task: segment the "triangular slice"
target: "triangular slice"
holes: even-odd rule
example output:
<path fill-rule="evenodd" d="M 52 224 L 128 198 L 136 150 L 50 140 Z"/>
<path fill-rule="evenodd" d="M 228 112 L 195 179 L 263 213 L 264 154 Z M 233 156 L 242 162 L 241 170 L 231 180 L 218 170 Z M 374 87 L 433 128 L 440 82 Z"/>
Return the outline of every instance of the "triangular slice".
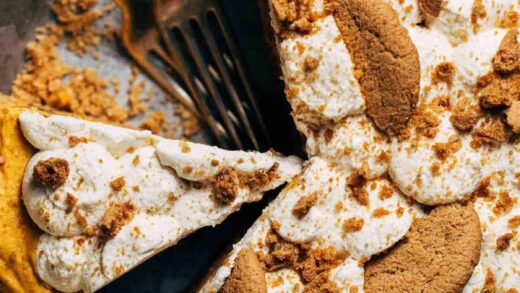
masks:
<path fill-rule="evenodd" d="M 283 157 L 273 152 L 261 153 L 229 151 L 190 142 L 164 139 L 144 131 L 137 131 L 64 116 L 48 114 L 22 107 L 3 105 L 0 109 L 0 120 L 3 126 L 0 139 L 2 143 L 1 155 L 3 159 L 0 204 L 6 215 L 0 217 L 0 226 L 4 235 L 15 235 L 9 240 L 0 240 L 0 268 L 6 267 L 0 279 L 0 283 L 10 291 L 46 291 L 49 286 L 64 292 L 95 291 L 162 250 L 177 243 L 183 237 L 205 226 L 216 226 L 244 203 L 260 200 L 264 191 L 276 188 L 300 172 L 302 162 L 296 157 Z M 25 214 L 25 209 L 39 229 L 34 226 Z M 19 264 L 10 264 L 13 255 Z"/>

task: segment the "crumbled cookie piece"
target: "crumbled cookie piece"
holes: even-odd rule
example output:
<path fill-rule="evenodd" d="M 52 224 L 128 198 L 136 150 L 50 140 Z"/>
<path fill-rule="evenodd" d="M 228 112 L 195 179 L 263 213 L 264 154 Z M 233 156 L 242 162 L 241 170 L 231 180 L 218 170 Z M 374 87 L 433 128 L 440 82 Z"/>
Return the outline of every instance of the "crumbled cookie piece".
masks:
<path fill-rule="evenodd" d="M 63 159 L 59 158 L 48 158 L 50 159 L 39 161 L 34 168 L 33 175 L 35 181 L 47 188 L 55 189 L 63 185 L 66 181 L 68 177 L 69 173 L 69 165 L 67 161 Z"/>
<path fill-rule="evenodd" d="M 441 0 L 418 0 L 418 5 L 421 12 L 422 13 L 426 15 L 435 16 L 433 17 L 438 17 L 442 8 L 442 5 L 443 1 Z"/>
<path fill-rule="evenodd" d="M 463 100 L 455 105 L 452 110 L 452 114 L 450 117 L 451 122 L 454 127 L 461 131 L 470 131 L 476 124 L 482 115 L 479 105 L 472 105 L 465 100 Z"/>
<path fill-rule="evenodd" d="M 438 158 L 442 160 L 446 160 L 449 156 L 457 152 L 462 146 L 461 139 L 459 135 L 455 135 L 451 137 L 450 137 L 448 142 L 444 143 L 438 143 L 434 144 L 433 148 Z"/>
<path fill-rule="evenodd" d="M 69 143 L 70 147 L 74 147 L 81 143 L 87 143 L 88 141 L 86 137 L 80 137 L 73 136 L 69 137 Z"/>
<path fill-rule="evenodd" d="M 306 57 L 304 60 L 304 70 L 307 72 L 311 72 L 315 70 L 319 65 L 319 60 L 315 58 L 311 57 Z"/>
<path fill-rule="evenodd" d="M 514 216 L 508 220 L 508 224 L 509 228 L 514 229 L 520 227 L 520 216 Z"/>
<path fill-rule="evenodd" d="M 499 236 L 496 241 L 496 247 L 497 251 L 503 251 L 507 249 L 510 245 L 511 240 L 514 238 L 514 234 L 512 233 L 506 233 L 506 234 Z"/>
<path fill-rule="evenodd" d="M 418 287 L 423 292 L 460 292 L 466 284 L 479 260 L 482 236 L 479 218 L 471 203 L 466 205 L 456 203 L 435 208 L 428 216 L 415 220 L 404 239 L 397 244 L 386 253 L 369 261 L 365 266 L 365 292 L 416 292 Z"/>
<path fill-rule="evenodd" d="M 507 132 L 505 126 L 499 118 L 493 118 L 488 121 L 484 123 L 473 131 L 473 137 L 476 144 L 479 145 L 483 143 L 486 144 L 499 144 L 505 142 L 507 139 Z"/>
<path fill-rule="evenodd" d="M 102 218 L 101 222 L 99 226 L 100 237 L 105 240 L 111 239 L 117 235 L 123 226 L 130 222 L 136 213 L 136 210 L 134 206 L 131 202 L 126 202 L 122 203 L 111 203 L 105 212 Z"/>
<path fill-rule="evenodd" d="M 275 180 L 281 177 L 277 172 L 280 163 L 276 162 L 271 167 L 269 170 L 256 170 L 253 174 L 245 176 L 246 178 L 240 180 L 240 182 L 244 182 L 249 188 L 254 190 L 262 188 L 274 180 Z"/>
<path fill-rule="evenodd" d="M 441 122 L 439 118 L 432 112 L 428 111 L 418 111 L 412 118 L 411 126 L 415 127 L 418 135 L 424 136 L 428 138 L 434 138 L 438 131 L 437 127 L 439 126 Z"/>
<path fill-rule="evenodd" d="M 333 14 L 353 61 L 356 71 L 360 73 L 359 82 L 366 101 L 367 113 L 379 129 L 389 135 L 397 135 L 405 128 L 414 111 L 419 97 L 420 71 L 419 54 L 406 29 L 400 24 L 396 14 L 391 6 L 383 1 L 377 0 L 333 0 Z"/>
<path fill-rule="evenodd" d="M 312 14 L 312 0 L 273 0 L 272 3 L 274 14 L 282 29 L 281 37 L 284 38 L 287 32 L 308 33 L 312 31 L 313 23 L 314 18 Z"/>
<path fill-rule="evenodd" d="M 483 293 L 492 293 L 496 292 L 495 287 L 495 278 L 493 274 L 489 268 L 486 271 L 486 273 L 484 285 L 480 292 Z"/>
<path fill-rule="evenodd" d="M 366 173 L 361 170 L 358 170 L 348 177 L 346 183 L 347 181 L 346 187 L 349 188 L 353 196 L 359 204 L 366 206 L 370 205 L 369 204 L 369 199 L 368 192 L 364 189 L 367 181 L 366 177 Z"/>
<path fill-rule="evenodd" d="M 516 133 L 520 133 L 520 101 L 514 100 L 516 101 L 513 101 L 510 107 L 505 111 L 507 118 L 507 124 L 511 127 L 512 131 Z"/>
<path fill-rule="evenodd" d="M 500 73 L 504 74 L 508 74 L 520 69 L 520 45 L 517 40 L 518 34 L 518 29 L 508 31 L 501 43 L 498 51 L 494 57 L 493 62 L 494 70 Z"/>
<path fill-rule="evenodd" d="M 262 261 L 266 270 L 271 272 L 284 268 L 290 268 L 299 273 L 301 279 L 305 286 L 303 292 L 337 292 L 337 288 L 333 282 L 329 281 L 330 271 L 343 262 L 348 255 L 335 252 L 333 248 L 325 249 L 315 249 L 306 244 L 294 244 L 286 241 L 282 238 L 272 229 L 266 236 L 266 245 L 268 245 L 269 253 L 263 257 Z"/>
<path fill-rule="evenodd" d="M 434 84 L 445 83 L 449 86 L 451 86 L 453 81 L 453 75 L 455 74 L 456 68 L 454 64 L 450 62 L 444 62 L 442 63 L 437 65 L 434 70 L 432 74 L 432 83 Z"/>
<path fill-rule="evenodd" d="M 512 101 L 520 95 L 520 75 L 515 73 L 508 75 L 503 75 L 493 72 L 480 78 L 477 84 L 478 96 L 481 107 L 487 109 L 505 106 L 510 106 Z"/>
<path fill-rule="evenodd" d="M 343 227 L 344 229 L 343 230 L 348 233 L 353 232 L 357 232 L 361 230 L 363 228 L 364 224 L 364 220 L 363 218 L 353 217 L 354 218 L 350 218 L 344 221 Z"/>
<path fill-rule="evenodd" d="M 122 175 L 121 177 L 119 177 L 110 182 L 110 185 L 113 190 L 117 191 L 121 191 L 125 185 L 125 179 Z"/>
<path fill-rule="evenodd" d="M 480 29 L 480 24 L 478 23 L 479 19 L 484 19 L 487 15 L 487 13 L 485 7 L 482 2 L 482 0 L 474 0 L 474 2 L 472 8 L 471 18 L 471 22 L 473 29 L 473 30 L 476 34 Z"/>
<path fill-rule="evenodd" d="M 267 285 L 265 279 L 265 274 L 261 264 L 256 254 L 248 246 L 240 250 L 235 260 L 233 268 L 230 275 L 226 279 L 224 284 L 219 292 L 224 293 L 267 293 Z"/>
<path fill-rule="evenodd" d="M 309 211 L 316 203 L 318 199 L 318 194 L 317 192 L 313 192 L 312 194 L 305 196 L 301 197 L 294 206 L 292 210 L 292 213 L 297 217 L 301 219 L 302 218 L 306 216 Z"/>
<path fill-rule="evenodd" d="M 497 216 L 503 215 L 504 214 L 510 211 L 513 207 L 517 200 L 516 198 L 514 199 L 510 196 L 508 192 L 504 191 L 503 191 L 499 193 L 499 194 L 494 207 L 493 208 L 493 213 Z"/>
<path fill-rule="evenodd" d="M 223 204 L 229 204 L 233 202 L 238 195 L 239 185 L 240 184 L 237 172 L 232 168 L 223 168 L 215 177 L 213 184 L 213 195 L 214 199 Z"/>

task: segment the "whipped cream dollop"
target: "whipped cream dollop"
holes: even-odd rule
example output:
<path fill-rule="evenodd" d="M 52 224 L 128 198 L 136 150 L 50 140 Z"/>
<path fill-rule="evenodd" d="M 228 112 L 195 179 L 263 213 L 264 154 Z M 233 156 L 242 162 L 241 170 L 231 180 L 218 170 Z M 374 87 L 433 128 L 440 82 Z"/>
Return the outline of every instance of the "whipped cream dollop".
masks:
<path fill-rule="evenodd" d="M 63 292 L 95 291 L 162 250 L 175 244 L 183 237 L 204 226 L 214 226 L 222 221 L 244 203 L 260 200 L 263 192 L 277 187 L 298 174 L 301 169 L 301 161 L 295 157 L 287 158 L 273 152 L 259 153 L 236 151 L 227 151 L 184 141 L 169 140 L 152 135 L 148 132 L 127 129 L 56 115 L 45 116 L 26 110 L 19 118 L 23 134 L 30 143 L 39 150 L 28 163 L 22 185 L 23 201 L 33 221 L 45 232 L 38 242 L 36 264 L 38 275 L 51 286 Z M 45 184 L 35 170 L 38 165 L 57 161 L 66 161 L 66 172 L 59 173 L 63 182 L 58 186 Z M 224 203 L 214 195 L 220 192 L 230 192 L 234 196 Z M 48 170 L 52 172 L 53 165 L 44 165 Z"/>

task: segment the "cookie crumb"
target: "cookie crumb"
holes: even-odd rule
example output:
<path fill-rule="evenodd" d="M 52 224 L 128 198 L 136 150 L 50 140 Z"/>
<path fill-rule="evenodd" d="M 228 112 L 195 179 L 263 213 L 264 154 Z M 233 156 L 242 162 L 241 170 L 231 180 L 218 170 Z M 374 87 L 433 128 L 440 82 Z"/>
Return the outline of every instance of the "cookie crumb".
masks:
<path fill-rule="evenodd" d="M 369 198 L 368 193 L 365 188 L 367 181 L 364 171 L 358 170 L 348 177 L 346 181 L 346 187 L 350 189 L 352 195 L 358 203 L 364 206 L 369 206 Z"/>
<path fill-rule="evenodd" d="M 119 177 L 110 182 L 110 185 L 113 190 L 117 191 L 121 191 L 125 185 L 125 179 L 122 175 L 121 177 Z"/>
<path fill-rule="evenodd" d="M 453 75 L 455 74 L 456 68 L 454 64 L 450 62 L 444 62 L 439 64 L 435 67 L 435 68 L 432 74 L 432 82 L 433 84 L 446 83 L 450 88 L 452 84 Z"/>
<path fill-rule="evenodd" d="M 69 165 L 67 161 L 63 159 L 59 158 L 50 158 L 46 160 L 39 161 L 34 168 L 33 175 L 36 182 L 47 188 L 56 189 L 61 186 L 65 183 L 68 177 L 69 173 Z"/>
<path fill-rule="evenodd" d="M 354 232 L 358 232 L 359 231 L 363 228 L 364 224 L 364 219 L 359 217 L 353 217 L 344 221 L 343 226 L 343 230 L 348 233 Z"/>
<path fill-rule="evenodd" d="M 100 237 L 105 240 L 111 239 L 117 235 L 123 226 L 130 222 L 137 212 L 134 206 L 131 202 L 125 202 L 123 203 L 111 203 L 105 212 L 99 226 Z"/>
<path fill-rule="evenodd" d="M 319 65 L 319 60 L 313 57 L 306 57 L 304 60 L 304 70 L 307 72 L 311 72 L 315 70 Z"/>
<path fill-rule="evenodd" d="M 497 251 L 503 251 L 507 249 L 510 245 L 511 240 L 514 238 L 514 234 L 512 233 L 506 233 L 506 234 L 499 236 L 496 241 L 496 247 Z"/>
<path fill-rule="evenodd" d="M 514 204 L 515 204 L 516 200 L 510 197 L 508 192 L 504 191 L 500 192 L 500 193 L 493 209 L 493 211 L 496 216 L 499 216 L 508 212 L 512 209 Z"/>
<path fill-rule="evenodd" d="M 489 268 L 486 271 L 486 273 L 484 285 L 482 289 L 481 290 L 482 293 L 489 293 L 496 292 L 495 289 L 495 278 L 493 274 Z"/>
<path fill-rule="evenodd" d="M 508 222 L 508 227 L 512 229 L 516 229 L 516 228 L 520 227 L 520 214 L 519 216 L 515 216 L 509 219 Z"/>
<path fill-rule="evenodd" d="M 444 143 L 438 143 L 434 144 L 433 148 L 435 152 L 437 157 L 441 160 L 445 160 L 450 156 L 460 150 L 462 146 L 461 139 L 459 135 L 453 135 L 453 136 L 449 138 L 448 142 Z"/>
<path fill-rule="evenodd" d="M 89 140 L 85 137 L 80 137 L 72 136 L 70 137 L 69 138 L 69 143 L 70 147 L 74 147 L 81 143 L 87 143 L 88 141 Z"/>
<path fill-rule="evenodd" d="M 318 194 L 317 192 L 313 192 L 312 194 L 305 196 L 301 197 L 294 206 L 292 210 L 293 216 L 294 214 L 297 218 L 301 219 L 307 215 L 307 214 L 310 210 L 316 203 L 318 198 Z"/>
<path fill-rule="evenodd" d="M 479 105 L 471 105 L 467 100 L 463 100 L 455 105 L 452 110 L 452 114 L 450 117 L 450 121 L 454 127 L 463 132 L 469 131 L 475 126 L 482 115 Z"/>
<path fill-rule="evenodd" d="M 419 10 L 424 14 L 436 17 L 438 17 L 442 8 L 442 0 L 419 0 L 418 2 Z"/>
<path fill-rule="evenodd" d="M 501 43 L 499 49 L 493 59 L 493 64 L 494 70 L 500 73 L 505 74 L 509 74 L 516 70 L 520 69 L 520 45 L 517 40 L 518 34 L 519 33 L 517 29 L 508 31 Z"/>
<path fill-rule="evenodd" d="M 239 185 L 240 184 L 237 172 L 232 168 L 223 168 L 215 177 L 213 184 L 213 198 L 219 202 L 223 204 L 229 204 L 233 202 L 238 195 Z"/>
<path fill-rule="evenodd" d="M 512 131 L 516 133 L 520 133 L 520 101 L 516 100 L 514 101 L 513 101 L 510 107 L 505 111 L 507 118 L 507 124 L 511 127 Z"/>
<path fill-rule="evenodd" d="M 256 254 L 249 247 L 245 247 L 240 250 L 235 259 L 233 268 L 230 275 L 226 279 L 222 288 L 219 292 L 224 293 L 241 293 L 239 292 L 247 293 L 267 293 L 267 285 L 265 279 L 265 274 L 261 264 Z"/>
<path fill-rule="evenodd" d="M 479 19 L 482 19 L 486 17 L 487 13 L 485 7 L 482 2 L 482 0 L 474 0 L 473 6 L 472 7 L 471 18 L 471 22 L 473 29 L 474 33 L 478 33 L 480 29 L 480 24 L 478 23 Z"/>
<path fill-rule="evenodd" d="M 506 129 L 504 125 L 501 120 L 497 118 L 493 118 L 488 121 L 483 123 L 480 127 L 475 129 L 473 133 L 473 137 L 476 143 L 479 145 L 483 143 L 486 144 L 499 144 L 505 142 L 507 139 L 507 133 Z"/>
<path fill-rule="evenodd" d="M 269 170 L 256 170 L 253 174 L 249 174 L 243 177 L 246 177 L 239 181 L 244 182 L 249 188 L 254 190 L 263 188 L 274 180 L 281 178 L 277 171 L 279 167 L 279 163 L 275 162 Z"/>
<path fill-rule="evenodd" d="M 390 215 L 390 211 L 387 210 L 383 208 L 377 208 L 373 211 L 372 216 L 375 218 L 379 218 L 386 217 L 386 216 Z"/>

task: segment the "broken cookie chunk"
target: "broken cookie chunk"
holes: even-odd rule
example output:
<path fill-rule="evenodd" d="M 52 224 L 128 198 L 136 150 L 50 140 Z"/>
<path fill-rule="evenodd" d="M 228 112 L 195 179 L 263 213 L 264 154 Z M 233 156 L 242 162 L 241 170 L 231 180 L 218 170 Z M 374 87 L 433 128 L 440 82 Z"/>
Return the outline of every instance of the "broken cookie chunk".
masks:
<path fill-rule="evenodd" d="M 35 180 L 42 185 L 47 188 L 55 189 L 63 185 L 67 179 L 69 174 L 69 166 L 67 161 L 63 159 L 57 158 L 51 158 L 44 161 L 39 161 L 34 168 L 33 175 Z"/>

